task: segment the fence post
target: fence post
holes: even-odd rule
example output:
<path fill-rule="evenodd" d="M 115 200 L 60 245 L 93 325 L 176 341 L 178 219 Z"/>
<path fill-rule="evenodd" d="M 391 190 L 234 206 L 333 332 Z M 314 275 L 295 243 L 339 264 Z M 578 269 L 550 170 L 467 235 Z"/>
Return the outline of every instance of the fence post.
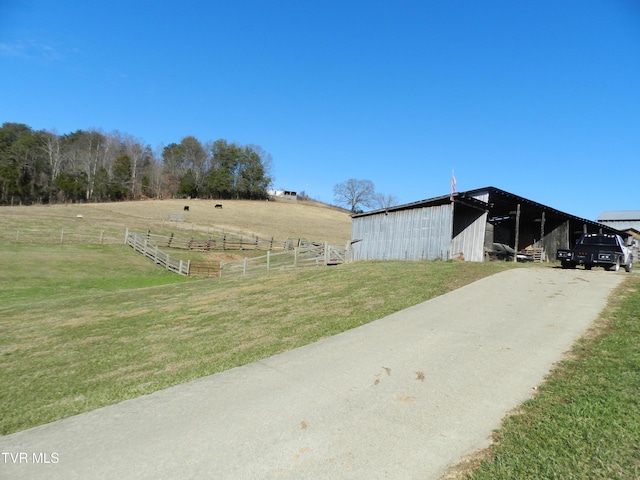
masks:
<path fill-rule="evenodd" d="M 156 244 L 154 251 L 154 261 L 157 265 L 159 263 L 158 260 L 158 251 L 159 249 L 157 245 Z"/>
<path fill-rule="evenodd" d="M 100 239 L 100 244 L 103 244 L 104 230 L 101 230 Z"/>
<path fill-rule="evenodd" d="M 183 261 L 184 260 L 180 259 L 179 268 L 179 273 L 182 274 L 183 266 Z"/>
<path fill-rule="evenodd" d="M 222 277 L 224 265 L 224 262 L 220 262 L 219 271 L 219 277 Z"/>
<path fill-rule="evenodd" d="M 60 242 L 61 244 L 63 243 L 64 233 L 64 229 L 62 229 L 61 232 Z"/>
<path fill-rule="evenodd" d="M 243 270 L 243 274 L 246 274 L 248 261 L 248 258 L 245 258 L 244 261 Z"/>
<path fill-rule="evenodd" d="M 129 230 L 130 229 L 126 228 L 125 237 L 124 243 L 126 244 L 128 243 L 129 235 Z"/>
<path fill-rule="evenodd" d="M 296 248 L 298 247 L 294 248 L 294 267 L 298 266 L 297 265 L 297 258 L 298 248 Z"/>
<path fill-rule="evenodd" d="M 190 270 L 190 260 L 187 261 L 186 276 L 189 276 Z"/>
<path fill-rule="evenodd" d="M 267 251 L 267 261 L 266 268 L 268 272 L 270 268 L 270 251 Z"/>
<path fill-rule="evenodd" d="M 328 241 L 325 241 L 324 249 L 325 257 L 325 264 L 328 264 L 330 259 L 329 248 Z"/>

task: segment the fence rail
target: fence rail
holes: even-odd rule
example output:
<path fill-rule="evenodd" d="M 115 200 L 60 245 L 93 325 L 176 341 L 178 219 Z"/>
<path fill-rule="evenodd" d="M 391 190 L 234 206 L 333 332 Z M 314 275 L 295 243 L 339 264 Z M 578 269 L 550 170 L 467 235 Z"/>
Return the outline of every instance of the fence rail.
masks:
<path fill-rule="evenodd" d="M 167 270 L 183 275 L 188 276 L 190 268 L 190 261 L 185 261 L 174 257 L 160 250 L 158 246 L 152 243 L 147 235 L 143 235 L 132 233 L 127 230 L 125 238 L 125 243 L 130 246 L 136 251 L 142 254 Z"/>
<path fill-rule="evenodd" d="M 263 256 L 230 262 L 221 262 L 220 267 L 220 276 L 241 275 L 272 270 L 289 268 L 339 264 L 348 261 L 348 247 L 345 245 L 334 245 L 311 243 L 298 247 L 288 251 L 275 253 L 268 252 Z"/>
<path fill-rule="evenodd" d="M 28 243 L 63 243 L 86 244 L 121 244 L 122 240 L 122 232 L 117 233 L 111 230 L 81 230 L 70 228 L 57 229 L 37 228 L 17 228 L 15 229 L 2 229 L 0 232 L 0 240 Z"/>
<path fill-rule="evenodd" d="M 178 237 L 173 234 L 167 235 L 152 234 L 150 231 L 145 234 L 131 232 L 127 229 L 125 235 L 125 243 L 157 264 L 170 271 L 186 276 L 213 277 L 299 267 L 339 264 L 349 261 L 349 254 L 347 246 L 313 242 L 305 239 L 289 239 L 285 240 L 261 239 L 256 236 L 246 236 L 226 234 L 204 238 Z M 111 230 L 67 228 L 56 229 L 46 228 L 30 228 L 0 229 L 0 240 L 31 243 L 122 244 L 122 234 Z M 242 260 L 217 264 L 197 263 L 176 258 L 162 250 L 171 248 L 196 251 L 257 250 L 267 251 L 266 255 Z"/>
<path fill-rule="evenodd" d="M 170 248 L 185 249 L 195 251 L 238 250 L 286 251 L 294 247 L 294 241 L 290 239 L 283 241 L 278 241 L 273 238 L 267 239 L 261 239 L 256 236 L 246 236 L 222 234 L 218 236 L 211 236 L 204 238 L 200 238 L 192 237 L 188 238 L 175 236 L 174 234 L 166 235 L 153 234 L 148 231 L 147 236 L 156 244 L 163 247 Z"/>

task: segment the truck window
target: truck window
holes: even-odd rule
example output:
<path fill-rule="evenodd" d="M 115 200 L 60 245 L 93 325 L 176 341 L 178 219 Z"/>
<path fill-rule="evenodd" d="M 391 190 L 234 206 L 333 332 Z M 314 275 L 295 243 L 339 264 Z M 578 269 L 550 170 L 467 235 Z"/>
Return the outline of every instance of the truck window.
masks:
<path fill-rule="evenodd" d="M 615 238 L 611 237 L 585 237 L 581 243 L 585 245 L 608 246 L 615 246 L 616 244 Z"/>

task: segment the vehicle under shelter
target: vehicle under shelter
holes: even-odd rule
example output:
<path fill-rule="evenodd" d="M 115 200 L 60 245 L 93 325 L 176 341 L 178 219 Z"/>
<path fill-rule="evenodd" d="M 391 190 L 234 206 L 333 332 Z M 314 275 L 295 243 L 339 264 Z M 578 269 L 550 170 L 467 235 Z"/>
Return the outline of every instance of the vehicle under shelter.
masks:
<path fill-rule="evenodd" d="M 358 214 L 352 215 L 351 260 L 434 260 L 463 259 L 467 261 L 482 261 L 489 259 L 495 245 L 507 246 L 515 252 L 525 252 L 537 261 L 554 260 L 558 249 L 569 248 L 584 233 L 607 233 L 624 234 L 611 227 L 566 213 L 494 187 L 485 187 Z"/>

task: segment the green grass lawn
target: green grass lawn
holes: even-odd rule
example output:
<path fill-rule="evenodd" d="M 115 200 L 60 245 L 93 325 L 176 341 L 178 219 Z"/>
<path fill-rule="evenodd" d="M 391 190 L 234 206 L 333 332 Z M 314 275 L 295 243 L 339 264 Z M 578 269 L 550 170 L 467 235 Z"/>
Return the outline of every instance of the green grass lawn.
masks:
<path fill-rule="evenodd" d="M 640 479 L 640 274 L 629 275 L 619 292 L 621 296 L 612 301 L 596 326 L 597 330 L 577 343 L 570 358 L 560 364 L 539 391 L 537 396 L 524 404 L 518 413 L 508 418 L 496 435 L 496 446 L 488 451 L 488 457 L 474 473 L 466 477 L 470 480 L 499 479 Z"/>
<path fill-rule="evenodd" d="M 103 246 L 0 243 L 0 434 L 7 434 L 138 396 L 237 366 L 361 325 L 506 268 L 528 268 L 504 263 L 411 262 L 361 262 L 333 267 L 308 268 L 264 275 L 195 281 L 165 271 L 123 245 Z M 629 275 L 596 326 L 596 330 L 578 342 L 569 358 L 561 362 L 533 399 L 524 403 L 495 435 L 496 445 L 484 453 L 484 460 L 468 479 L 640 479 L 640 274 Z"/>
<path fill-rule="evenodd" d="M 124 245 L 77 245 L 4 243 L 0 245 L 0 434 L 7 434 L 148 393 L 263 358 L 363 324 L 428 299 L 485 276 L 513 266 L 502 263 L 413 262 L 362 262 L 332 267 L 314 267 L 262 275 L 194 281 L 165 271 Z"/>

